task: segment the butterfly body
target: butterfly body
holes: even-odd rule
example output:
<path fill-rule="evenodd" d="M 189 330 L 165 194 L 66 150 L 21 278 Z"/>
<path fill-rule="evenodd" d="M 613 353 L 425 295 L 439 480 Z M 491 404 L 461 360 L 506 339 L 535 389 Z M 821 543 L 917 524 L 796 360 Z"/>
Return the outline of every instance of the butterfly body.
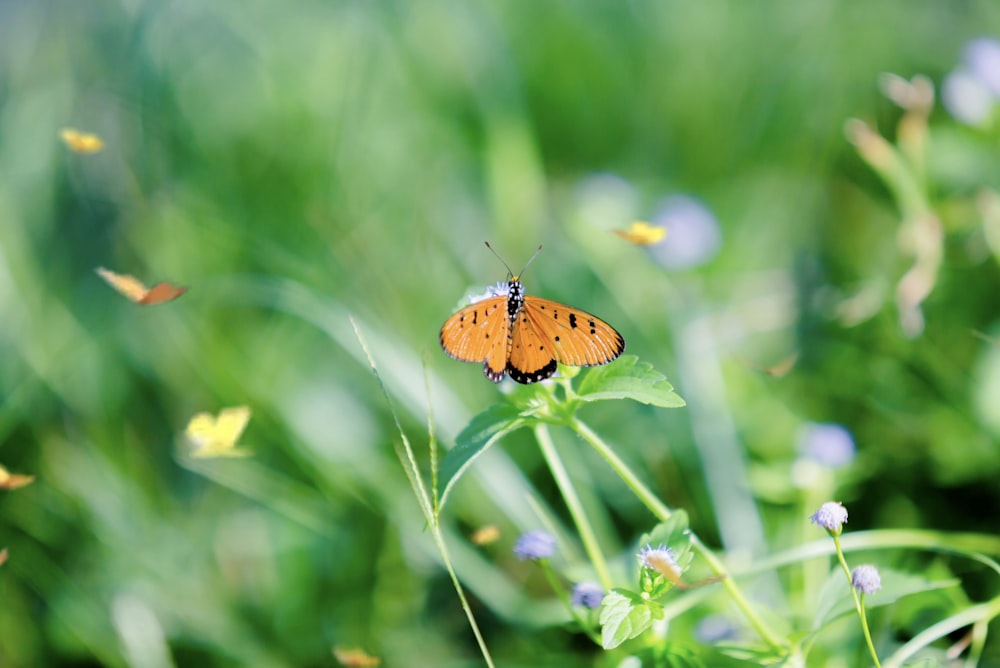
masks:
<path fill-rule="evenodd" d="M 511 276 L 505 286 L 489 291 L 486 297 L 458 311 L 446 321 L 439 335 L 440 345 L 449 356 L 462 361 L 483 363 L 484 375 L 497 384 L 508 374 L 517 383 L 530 384 L 544 380 L 555 374 L 559 363 L 574 366 L 591 366 L 605 364 L 615 359 L 624 351 L 624 338 L 606 322 L 586 312 L 554 301 L 526 295 L 519 276 Z"/>

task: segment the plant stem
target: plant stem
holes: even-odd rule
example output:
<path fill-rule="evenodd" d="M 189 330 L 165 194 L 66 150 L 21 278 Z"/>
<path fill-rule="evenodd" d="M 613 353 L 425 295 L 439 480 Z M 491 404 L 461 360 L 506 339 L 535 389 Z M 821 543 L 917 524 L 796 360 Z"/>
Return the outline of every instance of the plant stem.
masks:
<path fill-rule="evenodd" d="M 601 638 L 594 632 L 592 624 L 588 624 L 577 612 L 573 607 L 570 594 L 567 593 L 560 580 L 552 568 L 548 559 L 543 559 L 538 562 L 551 586 L 557 595 L 564 604 L 569 614 L 577 623 L 583 632 L 587 634 L 598 646 L 602 645 Z"/>
<path fill-rule="evenodd" d="M 861 621 L 863 631 L 869 651 L 873 659 L 876 668 L 880 668 L 881 664 L 875 649 L 867 620 L 866 613 L 863 603 L 863 594 L 859 595 L 853 584 L 852 576 L 841 546 L 839 534 L 831 533 L 835 546 L 837 558 L 846 577 L 849 585 L 857 612 Z"/>
<path fill-rule="evenodd" d="M 654 515 L 661 521 L 666 521 L 672 513 L 638 478 L 601 438 L 574 416 L 568 424 L 575 431 L 599 453 Z M 732 579 L 728 577 L 725 567 L 719 559 L 692 533 L 691 538 L 692 546 L 706 562 L 713 573 L 723 578 L 721 583 L 733 601 L 759 635 L 772 649 L 783 651 L 788 648 L 757 614 Z"/>
<path fill-rule="evenodd" d="M 487 666 L 495 668 L 492 658 L 450 559 L 440 526 L 436 497 L 432 499 L 428 494 L 410 442 L 402 426 L 387 390 L 382 380 L 372 355 L 356 321 L 351 317 L 350 321 L 392 416 L 403 445 L 395 447 L 397 456 L 432 534 L 434 541 L 455 589 Z M 431 422 L 429 429 L 429 438 L 434 448 L 436 443 Z M 436 481 L 436 471 L 433 479 Z"/>
<path fill-rule="evenodd" d="M 493 660 L 465 595 L 464 590 L 452 565 L 442 533 L 438 524 L 434 522 L 431 526 L 432 533 L 445 567 L 453 584 L 483 657 L 488 667 L 494 668 Z"/>
<path fill-rule="evenodd" d="M 596 535 L 573 485 L 569 475 L 555 447 L 547 426 L 541 422 L 533 428 L 542 453 L 571 515 L 585 550 L 594 568 L 603 589 L 610 590 L 613 584 L 604 556 L 600 549 Z"/>

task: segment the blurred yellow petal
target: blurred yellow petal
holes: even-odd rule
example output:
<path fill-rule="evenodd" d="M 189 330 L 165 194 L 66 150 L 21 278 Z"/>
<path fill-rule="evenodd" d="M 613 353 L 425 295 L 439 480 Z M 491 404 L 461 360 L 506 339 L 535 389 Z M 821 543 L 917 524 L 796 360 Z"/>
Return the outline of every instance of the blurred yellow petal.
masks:
<path fill-rule="evenodd" d="M 251 408 L 244 406 L 223 409 L 216 418 L 207 412 L 196 414 L 189 422 L 184 432 L 194 447 L 190 454 L 196 458 L 235 457 L 249 456 L 249 452 L 235 447 L 240 436 L 246 427 L 251 416 Z"/>
<path fill-rule="evenodd" d="M 0 466 L 0 489 L 5 490 L 12 490 L 20 488 L 30 484 L 34 481 L 35 477 L 30 475 L 12 474 L 7 471 L 4 467 Z"/>
<path fill-rule="evenodd" d="M 486 525 L 473 532 L 470 536 L 470 540 L 477 545 L 484 545 L 492 543 L 499 539 L 501 535 L 501 533 L 498 527 L 494 525 Z"/>
<path fill-rule="evenodd" d="M 71 150 L 77 153 L 88 154 L 96 153 L 103 149 L 104 143 L 102 139 L 94 134 L 82 132 L 72 128 L 64 128 L 60 134 L 61 138 Z"/>
<path fill-rule="evenodd" d="M 636 245 L 651 245 L 657 243 L 665 238 L 667 232 L 665 228 L 659 226 L 655 226 L 643 221 L 633 221 L 627 230 L 612 230 L 616 235 Z"/>
<path fill-rule="evenodd" d="M 382 660 L 379 657 L 373 656 L 358 648 L 346 648 L 334 647 L 333 653 L 337 660 L 344 666 L 351 668 L 369 668 L 379 666 Z"/>
<path fill-rule="evenodd" d="M 4 550 L 0 550 L 0 566 L 2 566 L 6 561 L 8 557 L 8 552 L 7 548 L 2 549 Z"/>

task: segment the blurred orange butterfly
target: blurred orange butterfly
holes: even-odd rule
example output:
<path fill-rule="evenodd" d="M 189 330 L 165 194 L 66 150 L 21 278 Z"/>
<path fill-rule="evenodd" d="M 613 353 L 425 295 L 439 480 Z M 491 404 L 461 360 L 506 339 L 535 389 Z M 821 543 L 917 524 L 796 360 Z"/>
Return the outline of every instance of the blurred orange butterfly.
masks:
<path fill-rule="evenodd" d="M 517 383 L 528 384 L 546 380 L 556 372 L 558 363 L 574 366 L 593 366 L 606 364 L 621 355 L 625 347 L 624 339 L 611 325 L 586 312 L 551 300 L 525 295 L 519 274 L 514 275 L 504 261 L 509 280 L 489 289 L 486 294 L 450 317 L 443 325 L 439 337 L 442 348 L 451 357 L 464 362 L 482 362 L 485 376 L 498 384 L 507 373 Z M 541 245 L 526 265 L 525 270 L 541 249 Z"/>
<path fill-rule="evenodd" d="M 173 300 L 182 295 L 188 289 L 184 287 L 179 287 L 167 282 L 161 282 L 149 288 L 137 279 L 129 275 L 119 274 L 99 266 L 95 271 L 110 285 L 117 291 L 135 303 L 142 305 L 154 305 Z"/>

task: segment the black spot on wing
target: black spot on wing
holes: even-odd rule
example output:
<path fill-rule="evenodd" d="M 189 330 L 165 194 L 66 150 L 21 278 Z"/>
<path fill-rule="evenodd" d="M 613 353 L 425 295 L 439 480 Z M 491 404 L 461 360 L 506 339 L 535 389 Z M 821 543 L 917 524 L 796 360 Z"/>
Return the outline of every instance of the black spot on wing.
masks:
<path fill-rule="evenodd" d="M 508 363 L 506 371 L 512 379 L 521 384 L 530 384 L 542 381 L 552 376 L 556 371 L 558 366 L 555 359 L 551 359 L 547 364 L 540 369 L 531 371 L 518 370 Z"/>

